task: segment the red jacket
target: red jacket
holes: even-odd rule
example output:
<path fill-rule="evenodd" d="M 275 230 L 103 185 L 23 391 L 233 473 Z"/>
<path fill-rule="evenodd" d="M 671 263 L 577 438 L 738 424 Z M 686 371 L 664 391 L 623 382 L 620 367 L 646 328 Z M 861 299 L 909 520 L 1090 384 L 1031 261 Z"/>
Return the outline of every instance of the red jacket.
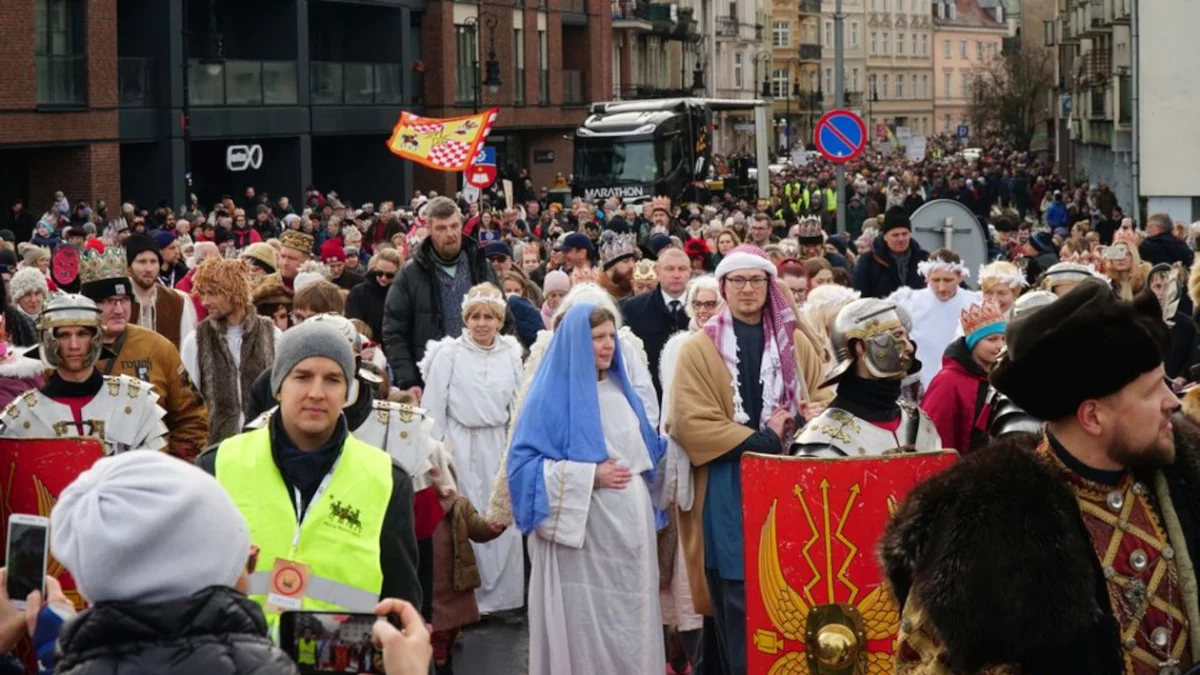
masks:
<path fill-rule="evenodd" d="M 965 339 L 960 337 L 947 348 L 942 360 L 942 369 L 934 376 L 920 406 L 930 417 L 938 432 L 944 447 L 957 449 L 960 454 L 965 455 L 985 444 L 988 440 L 987 431 L 990 414 L 989 385 L 986 373 L 975 363 L 965 343 Z"/>

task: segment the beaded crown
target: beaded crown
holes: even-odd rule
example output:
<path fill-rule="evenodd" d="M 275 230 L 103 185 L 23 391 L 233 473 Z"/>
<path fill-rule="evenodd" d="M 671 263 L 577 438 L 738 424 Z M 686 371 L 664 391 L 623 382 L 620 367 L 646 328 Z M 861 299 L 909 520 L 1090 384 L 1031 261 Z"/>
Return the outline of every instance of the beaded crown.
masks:
<path fill-rule="evenodd" d="M 631 233 L 621 234 L 609 230 L 602 233 L 600 242 L 599 251 L 601 262 L 606 267 L 622 258 L 637 255 L 636 235 Z"/>
<path fill-rule="evenodd" d="M 809 216 L 801 219 L 798 228 L 798 237 L 800 241 L 811 241 L 816 242 L 823 241 L 824 237 L 824 232 L 819 218 Z"/>
<path fill-rule="evenodd" d="M 109 248 L 103 253 L 98 253 L 91 249 L 85 250 L 79 261 L 79 276 L 81 284 L 104 280 L 122 278 L 127 277 L 127 262 L 125 254 L 121 248 L 114 246 Z"/>
<path fill-rule="evenodd" d="M 636 263 L 633 275 L 633 280 L 642 282 L 657 281 L 657 276 L 654 261 L 647 260 L 641 260 Z"/>
<path fill-rule="evenodd" d="M 994 303 L 985 303 L 981 304 L 973 304 L 961 312 L 960 319 L 964 334 L 969 336 L 978 330 L 990 325 L 1005 322 L 1005 316 Z"/>
<path fill-rule="evenodd" d="M 652 198 L 651 207 L 651 212 L 658 210 L 662 210 L 670 215 L 672 206 L 670 198 L 665 196 L 657 196 Z"/>

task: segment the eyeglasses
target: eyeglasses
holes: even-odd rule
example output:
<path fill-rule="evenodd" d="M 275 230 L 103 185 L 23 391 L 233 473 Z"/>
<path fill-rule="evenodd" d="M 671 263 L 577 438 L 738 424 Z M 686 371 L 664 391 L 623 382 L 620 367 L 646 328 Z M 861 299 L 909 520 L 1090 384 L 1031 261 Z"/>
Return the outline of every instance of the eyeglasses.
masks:
<path fill-rule="evenodd" d="M 703 310 L 715 310 L 718 304 L 718 301 L 694 301 L 690 304 L 694 309 Z"/>
<path fill-rule="evenodd" d="M 390 280 L 395 278 L 396 274 L 382 271 L 374 271 L 377 278 Z"/>
<path fill-rule="evenodd" d="M 735 289 L 743 289 L 748 284 L 755 289 L 760 289 L 766 286 L 767 281 L 767 277 L 755 277 L 751 278 L 739 277 L 726 277 L 726 281 Z"/>

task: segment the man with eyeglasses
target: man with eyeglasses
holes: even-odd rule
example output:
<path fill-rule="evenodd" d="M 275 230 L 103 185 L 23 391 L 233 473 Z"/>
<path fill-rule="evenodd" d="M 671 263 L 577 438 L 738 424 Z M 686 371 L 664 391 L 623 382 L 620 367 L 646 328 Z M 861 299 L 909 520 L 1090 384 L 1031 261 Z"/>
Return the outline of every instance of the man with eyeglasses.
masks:
<path fill-rule="evenodd" d="M 125 253 L 119 247 L 109 247 L 103 255 L 90 250 L 79 260 L 80 293 L 95 303 L 100 311 L 101 340 L 106 351 L 100 354 L 95 366 L 99 374 L 113 377 L 126 375 L 149 384 L 158 398 L 158 404 L 167 412 L 163 420 L 169 430 L 168 449 L 171 454 L 190 460 L 205 448 L 208 431 L 206 405 L 185 375 L 178 350 L 169 340 L 156 332 L 133 324 L 130 320 L 133 315 L 133 286 L 129 277 Z"/>
<path fill-rule="evenodd" d="M 689 320 L 684 307 L 684 294 L 690 275 L 690 261 L 684 252 L 674 247 L 662 251 L 655 265 L 658 282 L 658 291 L 643 293 L 630 298 L 620 305 L 625 323 L 644 343 L 652 378 L 661 403 L 663 395 L 659 366 L 661 353 L 668 339 L 677 332 L 687 328 Z"/>
<path fill-rule="evenodd" d="M 682 345 L 671 385 L 667 431 L 691 462 L 692 509 L 679 512 L 679 525 L 688 577 L 697 613 L 713 616 L 714 634 L 704 637 L 716 641 L 727 672 L 736 675 L 746 674 L 745 597 L 740 459 L 747 452 L 779 454 L 785 450 L 801 403 L 807 398 L 794 357 L 795 312 L 776 278 L 778 272 L 761 249 L 745 244 L 729 251 L 716 269 L 719 291 L 726 305 Z"/>

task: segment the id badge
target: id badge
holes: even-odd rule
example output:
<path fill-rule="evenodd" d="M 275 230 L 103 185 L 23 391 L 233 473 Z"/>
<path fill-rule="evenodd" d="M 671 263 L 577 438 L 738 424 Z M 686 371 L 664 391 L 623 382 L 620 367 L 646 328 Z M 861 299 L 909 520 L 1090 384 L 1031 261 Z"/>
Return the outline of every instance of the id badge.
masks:
<path fill-rule="evenodd" d="M 310 577 L 311 569 L 309 565 L 277 557 L 271 574 L 270 583 L 265 605 L 265 611 L 269 613 L 280 613 L 284 611 L 301 609 Z"/>

